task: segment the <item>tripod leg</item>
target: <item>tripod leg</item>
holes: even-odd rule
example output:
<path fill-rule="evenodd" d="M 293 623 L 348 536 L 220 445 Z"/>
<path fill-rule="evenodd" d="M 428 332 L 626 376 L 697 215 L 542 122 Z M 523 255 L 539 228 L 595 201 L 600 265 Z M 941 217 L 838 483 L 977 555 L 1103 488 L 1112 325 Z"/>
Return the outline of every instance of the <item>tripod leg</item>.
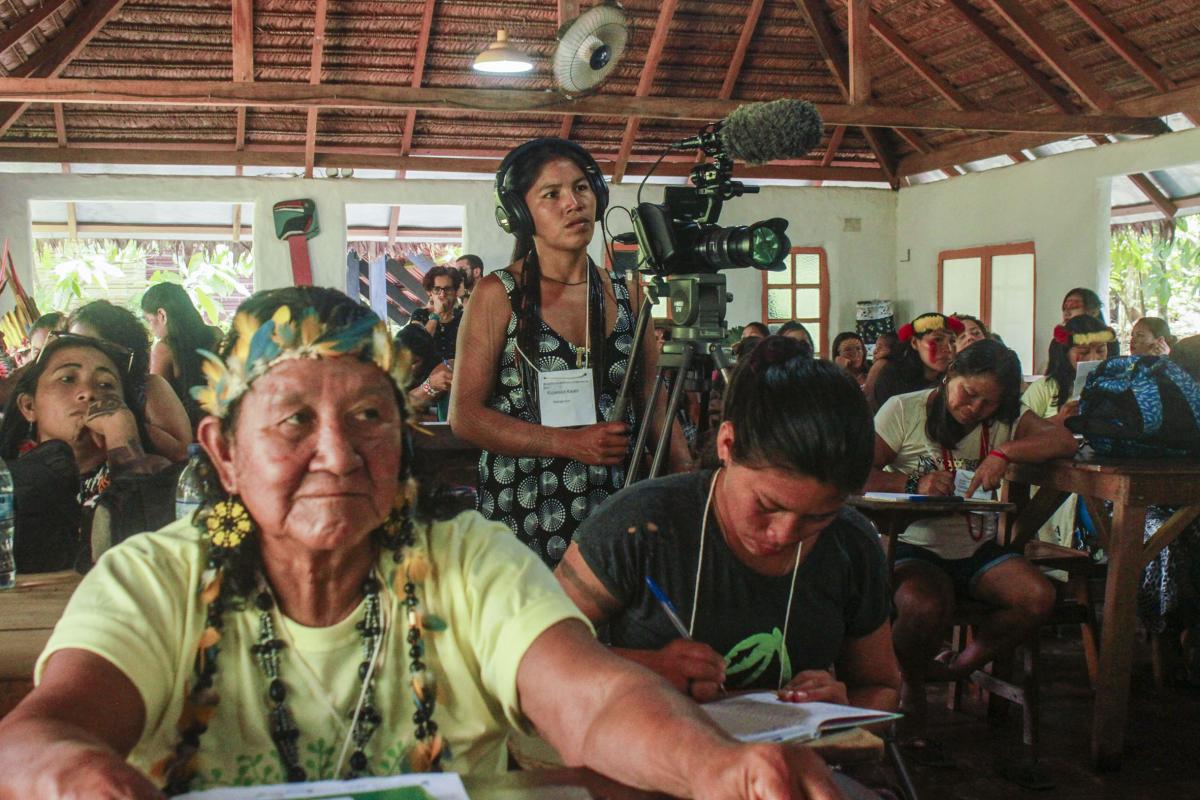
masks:
<path fill-rule="evenodd" d="M 649 413 L 643 415 L 638 429 L 630 465 L 627 471 L 625 485 L 630 486 L 638 480 L 643 454 L 651 424 L 651 417 Z M 658 397 L 662 390 L 665 379 L 666 367 L 659 366 L 656 371 L 656 375 L 651 394 L 647 401 L 647 409 L 653 409 L 657 404 Z"/>
<path fill-rule="evenodd" d="M 620 421 L 624 419 L 626 408 L 629 402 L 634 381 L 635 367 L 645 334 L 645 331 L 651 317 L 653 304 L 648 296 L 643 301 L 636 321 L 628 363 L 616 401 L 611 412 L 609 421 Z M 652 404 L 646 408 L 653 408 Z"/>
<path fill-rule="evenodd" d="M 685 347 L 682 357 L 682 362 L 676 374 L 676 378 L 664 418 L 649 477 L 653 478 L 659 475 L 668 450 L 673 426 L 683 392 L 687 374 L 695 354 L 695 347 L 690 343 Z M 653 407 L 648 407 L 646 416 L 648 421 L 653 411 Z"/>

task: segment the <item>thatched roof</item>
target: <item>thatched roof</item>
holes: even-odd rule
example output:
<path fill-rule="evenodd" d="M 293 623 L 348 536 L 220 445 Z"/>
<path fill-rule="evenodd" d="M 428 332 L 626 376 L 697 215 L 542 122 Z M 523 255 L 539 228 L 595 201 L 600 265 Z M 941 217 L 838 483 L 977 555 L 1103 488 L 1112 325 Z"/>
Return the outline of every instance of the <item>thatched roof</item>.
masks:
<path fill-rule="evenodd" d="M 634 124 L 622 115 L 539 113 L 427 108 L 444 90 L 518 90 L 523 101 L 553 89 L 549 66 L 561 13 L 592 6 L 591 0 L 174 0 L 10 0 L 0 5 L 0 97 L 33 100 L 22 113 L 15 104 L 0 104 L 0 160 L 320 165 L 486 171 L 512 144 L 532 136 L 566 134 L 594 152 L 611 172 L 635 174 L 667 144 L 696 133 L 701 121 L 644 117 Z M 923 112 L 928 129 L 828 124 L 824 142 L 804 159 L 765 168 L 760 175 L 890 183 L 991 156 L 1030 157 L 1030 147 L 1070 136 L 1044 132 L 1004 133 L 1001 123 L 977 129 L 948 129 L 953 112 L 980 111 L 1069 116 L 1077 123 L 1092 114 L 1153 118 L 1200 108 L 1200 3 L 1195 0 L 720 0 L 623 0 L 632 28 L 627 54 L 597 93 L 596 100 L 645 97 L 677 99 L 680 109 L 700 100 L 754 101 L 796 96 L 843 111 L 851 122 L 863 119 L 863 104 L 850 104 L 849 65 L 867 67 L 870 106 Z M 241 106 L 164 104 L 177 91 L 246 79 L 258 93 L 263 84 L 305 86 L 313 81 L 349 89 L 424 88 L 422 111 L 384 101 L 367 107 L 321 107 L 316 115 L 297 101 L 274 107 L 258 94 Z M 537 65 L 527 77 L 491 77 L 471 71 L 471 61 L 502 25 Z M 82 90 L 126 89 L 128 82 L 149 82 L 144 104 L 107 104 L 79 96 Z M 866 37 L 851 36 L 848 5 L 871 10 Z M 469 159 L 466 165 L 443 161 L 415 164 L 408 156 Z M 680 154 L 676 174 L 683 174 L 695 155 Z M 323 47 L 313 46 L 323 16 Z"/>

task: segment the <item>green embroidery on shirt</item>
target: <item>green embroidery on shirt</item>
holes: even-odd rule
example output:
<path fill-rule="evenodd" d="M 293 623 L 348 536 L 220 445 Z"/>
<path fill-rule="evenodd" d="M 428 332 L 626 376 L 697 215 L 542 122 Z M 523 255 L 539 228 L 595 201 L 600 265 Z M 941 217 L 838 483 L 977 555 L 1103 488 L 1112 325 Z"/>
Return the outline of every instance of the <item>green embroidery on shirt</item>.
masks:
<path fill-rule="evenodd" d="M 752 634 L 735 645 L 725 657 L 727 678 L 754 669 L 749 675 L 742 676 L 735 684 L 739 686 L 746 686 L 754 682 L 767 669 L 778 653 L 780 664 L 780 671 L 784 684 L 792 678 L 792 668 L 783 635 L 777 626 L 769 633 Z"/>
<path fill-rule="evenodd" d="M 333 743 L 327 743 L 322 737 L 308 744 L 304 748 L 309 755 L 304 761 L 303 765 L 311 779 L 333 778 L 332 772 L 333 768 L 334 748 Z"/>

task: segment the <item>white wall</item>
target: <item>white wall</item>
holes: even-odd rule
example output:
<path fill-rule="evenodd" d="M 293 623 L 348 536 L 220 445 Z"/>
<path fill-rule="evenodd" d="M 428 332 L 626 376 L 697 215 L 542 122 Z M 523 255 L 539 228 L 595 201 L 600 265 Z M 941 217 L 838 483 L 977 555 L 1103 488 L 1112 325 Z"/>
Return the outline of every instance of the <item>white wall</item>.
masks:
<path fill-rule="evenodd" d="M 460 205 L 464 207 L 464 249 L 481 256 L 489 270 L 507 265 L 513 240 L 495 224 L 491 186 L 484 181 L 374 180 L 336 180 L 262 177 L 70 175 L 0 173 L 0 214 L 24 285 L 33 285 L 29 272 L 32 249 L 29 200 L 192 202 L 215 201 L 253 204 L 253 250 L 256 266 L 256 288 L 271 288 L 289 284 L 291 275 L 288 246 L 275 238 L 271 208 L 279 200 L 314 198 L 322 232 L 309 242 L 315 282 L 340 288 L 344 280 L 345 248 L 345 203 L 407 203 Z M 788 234 L 795 246 L 821 246 L 827 249 L 830 280 L 830 332 L 853 328 L 855 300 L 891 296 L 896 288 L 890 261 L 895 251 L 895 193 L 871 189 L 766 187 L 759 193 L 727 202 L 719 223 L 726 225 L 745 224 L 779 215 L 789 220 Z M 728 311 L 728 322 L 735 326 L 761 317 L 761 272 L 739 268 L 728 273 L 728 285 L 735 298 Z M 636 201 L 636 185 L 613 186 L 611 203 L 632 206 Z M 843 232 L 843 218 L 861 219 L 861 232 Z M 643 199 L 661 201 L 661 187 L 648 187 Z M 599 262 L 602 252 L 599 235 L 592 244 L 593 257 Z M 1 311 L 12 301 L 0 297 Z M 618 213 L 609 218 L 617 225 Z M 616 232 L 629 229 L 620 224 Z"/>
<path fill-rule="evenodd" d="M 1054 326 L 1061 318 L 1060 304 L 1065 293 L 1075 286 L 1093 287 L 1106 298 L 1109 266 L 1110 177 L 1200 161 L 1200 130 L 1194 129 L 1153 138 L 1076 151 L 1007 167 L 901 190 L 896 213 L 897 316 L 903 319 L 936 308 L 938 253 L 945 250 L 1026 241 L 1036 244 L 1037 276 L 1035 347 L 1038 370 L 1042 367 Z"/>

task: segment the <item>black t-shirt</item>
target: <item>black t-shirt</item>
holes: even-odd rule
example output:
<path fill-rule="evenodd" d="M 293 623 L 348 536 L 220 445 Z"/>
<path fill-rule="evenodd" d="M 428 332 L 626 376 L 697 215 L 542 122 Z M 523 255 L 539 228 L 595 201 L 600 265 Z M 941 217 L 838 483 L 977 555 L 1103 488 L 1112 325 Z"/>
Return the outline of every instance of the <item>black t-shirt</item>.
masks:
<path fill-rule="evenodd" d="M 446 361 L 455 359 L 457 333 L 462 316 L 462 308 L 457 308 L 454 319 L 448 323 L 438 322 L 433 337 L 436 352 L 439 358 Z M 429 322 L 431 311 L 426 308 L 415 309 L 410 318 L 410 323 L 418 323 L 423 326 Z"/>
<path fill-rule="evenodd" d="M 799 567 L 784 653 L 784 625 L 792 572 L 776 577 L 755 572 L 733 555 L 712 513 L 707 529 L 693 638 L 726 655 L 728 689 L 776 688 L 782 671 L 784 682 L 801 670 L 826 668 L 835 663 L 846 639 L 860 638 L 876 630 L 889 617 L 890 599 L 885 558 L 876 533 L 861 515 L 845 507 L 821 534 Z M 680 636 L 644 583 L 649 574 L 674 603 L 686 627 L 691 619 L 703 513 L 713 471 L 702 471 L 640 482 L 614 496 L 585 520 L 574 536 L 586 563 L 623 608 L 607 624 L 608 643 L 621 648 L 658 649 Z"/>

